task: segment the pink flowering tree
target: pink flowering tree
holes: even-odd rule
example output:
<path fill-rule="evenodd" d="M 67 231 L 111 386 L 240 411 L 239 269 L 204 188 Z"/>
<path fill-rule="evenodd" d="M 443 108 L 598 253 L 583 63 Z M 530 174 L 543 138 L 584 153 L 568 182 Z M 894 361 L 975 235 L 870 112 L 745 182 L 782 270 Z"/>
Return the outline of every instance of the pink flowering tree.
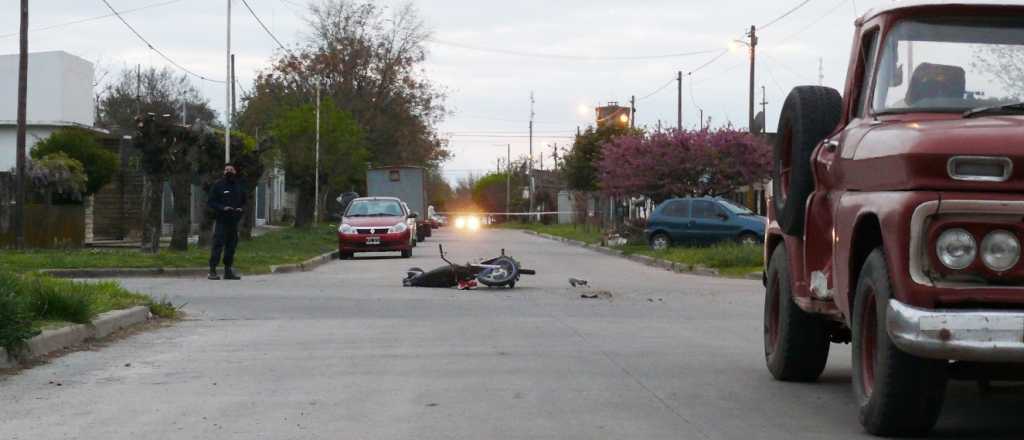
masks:
<path fill-rule="evenodd" d="M 769 176 L 771 164 L 771 147 L 760 138 L 728 126 L 716 129 L 657 132 L 644 136 L 622 136 L 614 139 L 604 145 L 598 168 L 601 191 L 614 196 L 644 195 L 658 202 L 673 196 L 717 196 L 726 194 L 746 185 L 764 180 Z"/>

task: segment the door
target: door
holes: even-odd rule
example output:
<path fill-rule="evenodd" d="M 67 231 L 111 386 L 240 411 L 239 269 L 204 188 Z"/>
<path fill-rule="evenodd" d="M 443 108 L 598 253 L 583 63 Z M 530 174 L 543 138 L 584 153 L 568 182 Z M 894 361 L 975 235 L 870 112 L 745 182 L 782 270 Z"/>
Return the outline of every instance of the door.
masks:
<path fill-rule="evenodd" d="M 733 238 L 739 233 L 740 225 L 732 221 L 732 215 L 717 203 L 709 200 L 694 200 L 692 207 L 692 221 L 691 231 L 694 241 L 706 244 Z"/>
<path fill-rule="evenodd" d="M 678 243 L 687 241 L 689 239 L 690 217 L 690 200 L 672 200 L 665 203 L 667 205 L 662 209 L 659 221 L 664 229 L 668 232 L 673 242 Z"/>

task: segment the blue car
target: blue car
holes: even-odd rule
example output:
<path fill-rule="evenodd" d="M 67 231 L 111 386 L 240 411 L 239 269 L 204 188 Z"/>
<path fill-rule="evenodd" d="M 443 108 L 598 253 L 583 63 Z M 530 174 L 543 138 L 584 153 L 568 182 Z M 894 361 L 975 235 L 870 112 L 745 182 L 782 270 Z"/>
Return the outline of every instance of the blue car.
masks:
<path fill-rule="evenodd" d="M 766 218 L 755 214 L 748 209 L 721 198 L 704 197 L 700 198 L 677 198 L 667 200 L 658 205 L 650 217 L 644 234 L 653 249 L 664 249 L 674 244 L 708 244 L 728 240 L 736 241 L 747 244 L 760 244 L 763 240 L 766 227 Z"/>

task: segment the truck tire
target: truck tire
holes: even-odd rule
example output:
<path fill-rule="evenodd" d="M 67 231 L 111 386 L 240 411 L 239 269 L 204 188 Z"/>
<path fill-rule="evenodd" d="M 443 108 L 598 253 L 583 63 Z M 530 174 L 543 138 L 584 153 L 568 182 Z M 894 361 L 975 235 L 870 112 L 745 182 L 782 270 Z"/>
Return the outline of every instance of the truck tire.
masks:
<path fill-rule="evenodd" d="M 767 367 L 775 379 L 782 381 L 807 382 L 815 381 L 822 373 L 827 361 L 830 345 L 827 328 L 822 318 L 804 312 L 793 300 L 788 256 L 784 244 L 779 244 L 772 254 L 768 268 L 764 316 L 764 348 Z"/>
<path fill-rule="evenodd" d="M 888 336 L 885 316 L 892 291 L 884 252 L 878 247 L 868 257 L 860 273 L 854 299 L 852 323 L 852 382 L 859 409 L 860 422 L 870 434 L 884 436 L 912 436 L 926 434 L 937 421 L 943 404 L 947 378 L 947 361 L 918 358 L 899 350 Z"/>
<path fill-rule="evenodd" d="M 814 148 L 833 131 L 839 122 L 842 110 L 842 98 L 838 91 L 832 88 L 817 86 L 799 86 L 792 90 L 785 101 L 781 114 L 773 152 L 772 199 L 779 224 L 782 230 L 788 235 L 800 235 L 803 231 L 806 200 L 813 189 L 811 158 Z"/>

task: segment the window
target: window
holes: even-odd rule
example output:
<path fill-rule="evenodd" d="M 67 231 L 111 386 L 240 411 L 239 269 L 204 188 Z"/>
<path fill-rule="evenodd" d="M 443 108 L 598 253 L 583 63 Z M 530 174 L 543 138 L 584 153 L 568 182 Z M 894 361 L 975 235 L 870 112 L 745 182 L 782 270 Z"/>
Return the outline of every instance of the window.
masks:
<path fill-rule="evenodd" d="M 968 22 L 954 19 L 930 21 L 905 21 L 897 25 L 888 35 L 882 49 L 874 92 L 873 106 L 874 112 L 891 113 L 922 112 L 961 112 L 975 108 L 1018 102 L 1024 97 L 1024 84 L 1019 79 L 1019 61 L 1024 55 L 1024 30 L 1017 20 L 973 17 Z"/>
<path fill-rule="evenodd" d="M 668 201 L 662 212 L 664 215 L 672 217 L 689 217 L 690 202 L 685 200 L 679 201 Z"/>
<path fill-rule="evenodd" d="M 726 209 L 738 215 L 744 215 L 753 214 L 753 212 L 747 208 L 743 206 L 738 205 L 726 200 L 719 200 L 719 204 Z M 758 190 L 758 194 L 761 192 Z"/>
<path fill-rule="evenodd" d="M 698 200 L 693 202 L 693 217 L 700 219 L 713 219 L 720 220 L 720 214 L 724 213 L 716 203 L 705 200 Z"/>
<path fill-rule="evenodd" d="M 403 211 L 401 205 L 396 200 L 356 200 L 351 203 L 348 208 L 345 215 L 347 217 L 362 217 L 385 216 L 402 216 Z"/>
<path fill-rule="evenodd" d="M 863 67 L 857 100 L 856 112 L 853 117 L 860 117 L 865 116 L 865 110 L 870 94 L 871 79 L 874 71 L 879 32 L 877 28 L 872 30 L 864 36 L 861 45 L 860 53 L 863 58 Z"/>

